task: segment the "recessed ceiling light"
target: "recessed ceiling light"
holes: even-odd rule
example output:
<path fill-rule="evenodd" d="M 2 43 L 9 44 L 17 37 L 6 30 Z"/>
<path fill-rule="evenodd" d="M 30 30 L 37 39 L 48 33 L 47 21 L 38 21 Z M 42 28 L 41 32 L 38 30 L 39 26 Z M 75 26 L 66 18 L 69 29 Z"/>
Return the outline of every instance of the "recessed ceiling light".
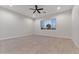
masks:
<path fill-rule="evenodd" d="M 13 7 L 13 5 L 9 5 L 9 7 Z"/>
<path fill-rule="evenodd" d="M 57 10 L 60 10 L 62 8 L 59 6 L 58 5 Z"/>

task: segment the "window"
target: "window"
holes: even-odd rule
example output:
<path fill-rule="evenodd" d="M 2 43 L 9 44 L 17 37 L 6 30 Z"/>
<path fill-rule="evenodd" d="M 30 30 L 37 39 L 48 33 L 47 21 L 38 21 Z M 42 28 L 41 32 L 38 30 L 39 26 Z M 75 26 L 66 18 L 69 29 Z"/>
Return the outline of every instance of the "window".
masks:
<path fill-rule="evenodd" d="M 41 20 L 40 23 L 41 30 L 56 30 L 56 18 L 51 18 L 53 19 L 45 20 Z"/>

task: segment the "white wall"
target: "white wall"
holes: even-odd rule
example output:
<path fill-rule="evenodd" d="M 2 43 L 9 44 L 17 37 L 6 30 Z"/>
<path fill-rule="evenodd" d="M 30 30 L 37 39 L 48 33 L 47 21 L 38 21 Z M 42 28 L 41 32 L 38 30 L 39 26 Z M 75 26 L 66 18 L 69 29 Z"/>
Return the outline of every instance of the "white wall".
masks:
<path fill-rule="evenodd" d="M 71 38 L 72 36 L 72 19 L 71 12 L 73 11 L 69 12 L 71 11 L 67 12 L 54 16 L 52 16 L 52 18 L 56 18 L 57 23 L 56 24 L 56 31 L 50 30 L 41 30 L 40 27 L 40 21 L 44 19 L 36 19 L 35 22 L 35 34 L 43 35 L 50 36 L 63 37 L 67 38 Z M 49 18 L 49 17 L 48 16 L 48 18 Z"/>
<path fill-rule="evenodd" d="M 71 14 L 71 12 L 68 12 L 64 13 L 54 16 L 52 16 L 52 18 L 56 18 L 57 20 L 56 19 L 57 22 L 56 27 L 56 31 L 48 30 L 46 31 L 45 29 L 45 31 L 40 29 L 40 20 L 43 20 L 41 19 L 34 20 L 29 18 L 28 18 L 16 13 L 14 13 L 10 11 L 3 9 L 0 8 L 0 40 L 3 39 L 17 37 L 26 36 L 32 34 L 37 34 L 51 36 L 62 37 L 71 38 L 72 36 L 72 30 L 71 32 L 72 28 L 72 23 L 71 25 L 72 22 L 71 17 L 72 19 Z M 50 18 L 49 16 L 48 18 Z"/>
<path fill-rule="evenodd" d="M 27 18 L 23 16 L 12 12 L 7 10 L 3 9 L 0 8 L 0 40 L 3 39 L 7 38 L 5 39 L 10 38 L 17 37 L 24 36 L 32 34 L 32 31 L 33 27 L 32 29 L 33 25 L 32 27 L 33 23 L 33 20 L 29 18 Z"/>
<path fill-rule="evenodd" d="M 75 44 L 79 47 L 79 6 L 75 6 L 73 9 L 72 16 L 72 27 L 73 25 L 72 30 L 73 28 L 72 33 L 73 33 L 72 36 L 74 38 L 72 38 Z"/>

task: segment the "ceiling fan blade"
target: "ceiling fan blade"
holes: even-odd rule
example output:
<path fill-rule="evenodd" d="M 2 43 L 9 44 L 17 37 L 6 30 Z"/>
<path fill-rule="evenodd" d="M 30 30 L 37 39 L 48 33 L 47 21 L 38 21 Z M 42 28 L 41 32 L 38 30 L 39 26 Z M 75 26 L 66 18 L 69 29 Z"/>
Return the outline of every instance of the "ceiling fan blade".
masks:
<path fill-rule="evenodd" d="M 41 9 L 37 9 L 39 10 L 43 10 L 43 8 L 39 8 Z"/>
<path fill-rule="evenodd" d="M 33 13 L 35 13 L 37 11 L 35 10 Z"/>
<path fill-rule="evenodd" d="M 38 10 L 37 11 L 38 13 L 42 13 Z"/>
<path fill-rule="evenodd" d="M 38 13 L 42 13 L 39 11 L 44 9 L 42 8 L 38 8 L 38 5 L 35 5 L 35 9 L 31 8 L 30 9 L 30 10 L 34 10 L 33 14 L 34 13 L 37 11 Z"/>

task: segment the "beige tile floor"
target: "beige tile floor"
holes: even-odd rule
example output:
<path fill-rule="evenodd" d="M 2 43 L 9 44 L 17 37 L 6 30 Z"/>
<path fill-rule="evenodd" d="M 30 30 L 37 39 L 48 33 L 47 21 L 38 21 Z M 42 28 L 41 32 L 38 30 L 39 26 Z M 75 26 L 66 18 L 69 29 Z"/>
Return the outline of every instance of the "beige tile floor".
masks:
<path fill-rule="evenodd" d="M 33 36 L 23 37 L 17 38 L 5 40 L 0 40 L 0 53 L 4 53 L 5 55 L 5 53 L 16 54 L 66 54 L 79 53 L 79 48 L 76 47 L 72 40 L 72 39 L 61 38 L 49 37 L 35 35 L 31 35 Z"/>

